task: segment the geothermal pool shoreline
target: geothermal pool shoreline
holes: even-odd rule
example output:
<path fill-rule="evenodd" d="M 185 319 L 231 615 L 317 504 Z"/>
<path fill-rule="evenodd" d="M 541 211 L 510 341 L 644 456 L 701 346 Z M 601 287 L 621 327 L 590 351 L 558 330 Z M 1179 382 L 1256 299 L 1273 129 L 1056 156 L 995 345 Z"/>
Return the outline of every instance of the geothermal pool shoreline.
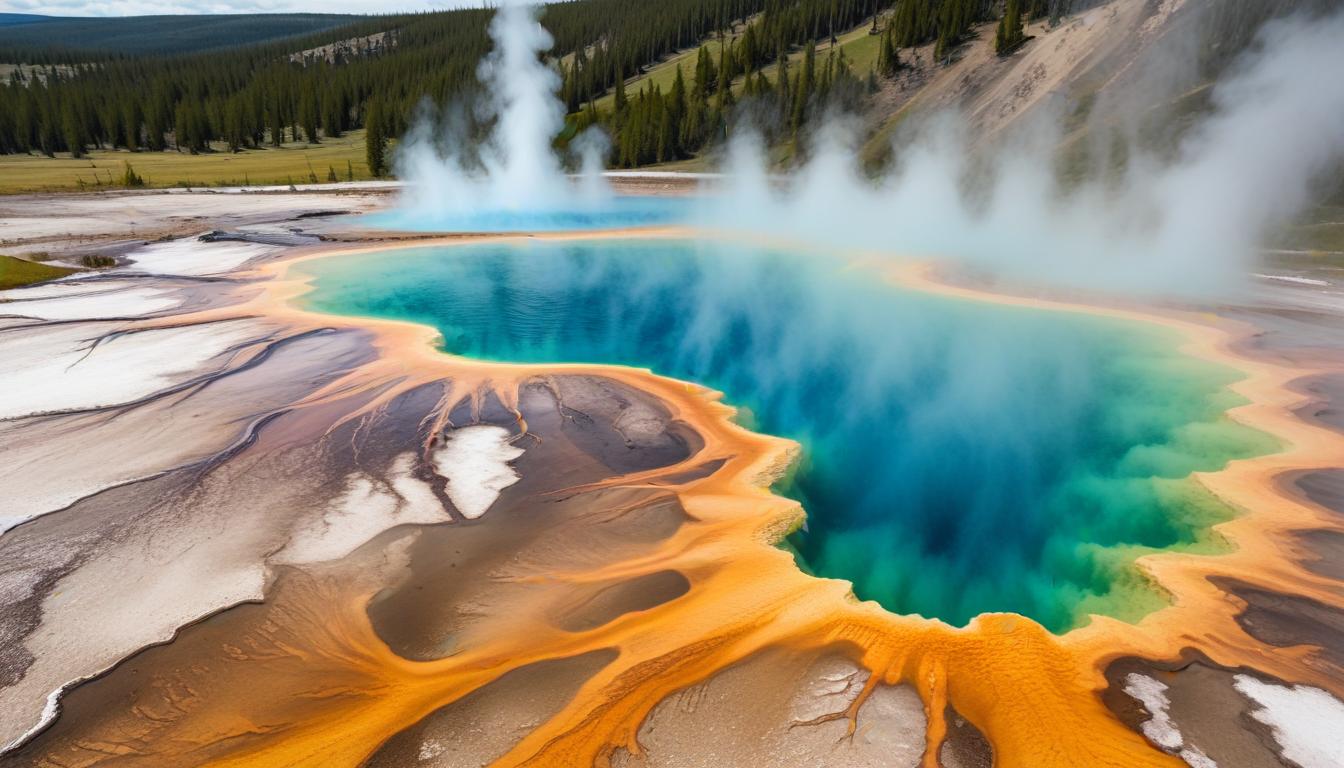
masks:
<path fill-rule="evenodd" d="M 883 270 L 895 285 L 936 296 L 1045 311 L 1069 312 L 1153 325 L 1179 334 L 1181 354 L 1233 370 L 1246 377 L 1227 386 L 1248 401 L 1225 413 L 1228 418 L 1285 442 L 1284 452 L 1233 461 L 1218 472 L 1193 472 L 1194 479 L 1240 513 L 1233 520 L 1214 525 L 1214 531 L 1241 546 L 1251 517 L 1251 500 L 1264 498 L 1250 488 L 1273 488 L 1281 499 L 1308 508 L 1310 503 L 1286 490 L 1277 478 L 1291 473 L 1331 467 L 1331 456 L 1344 451 L 1344 438 L 1324 425 L 1313 424 L 1293 412 L 1313 401 L 1313 396 L 1293 388 L 1294 383 L 1338 370 L 1334 367 L 1281 366 L 1241 354 L 1233 348 L 1258 333 L 1253 326 L 1202 313 L 1141 305 L 1093 304 L 979 288 L 942 278 L 932 262 L 917 261 Z M 274 262 L 265 269 L 282 284 L 293 279 L 289 270 L 303 262 L 426 247 L 466 246 L 484 242 L 544 241 L 575 242 L 596 239 L 672 239 L 704 235 L 691 227 L 642 227 L 582 233 L 488 234 L 423 239 L 414 243 L 385 243 L 341 249 L 321 249 Z M 450 353 L 437 349 L 439 334 L 431 325 L 411 321 L 358 316 L 355 325 L 384 327 L 396 339 L 395 352 L 433 359 Z M 591 371 L 622 370 L 705 389 L 699 382 L 685 382 L 635 366 L 587 363 L 518 363 L 492 359 L 491 366 L 515 367 L 521 371 Z M 1140 565 L 1157 584 L 1167 586 L 1159 575 L 1162 565 L 1152 563 L 1153 558 L 1196 558 L 1196 562 L 1225 555 L 1159 553 L 1141 556 Z M 285 311 L 309 312 L 319 316 L 352 318 L 302 307 L 296 301 L 312 288 L 305 277 L 300 287 L 280 298 Z M 1310 514 L 1273 520 L 1273 531 L 1291 530 L 1305 521 L 1320 526 L 1334 525 L 1328 515 Z M 1086 625 L 1064 633 L 1085 632 Z M 718 237 L 743 240 L 720 233 Z M 1109 622 L 1110 617 L 1092 616 Z M 1263 483 L 1248 479 L 1259 476 Z"/>
<path fill-rule="evenodd" d="M 1109 661 L 1133 654 L 1170 661 L 1179 658 L 1183 641 L 1194 626 L 1205 626 L 1229 639 L 1245 633 L 1235 622 L 1239 611 L 1207 578 L 1251 572 L 1283 556 L 1274 547 L 1275 537 L 1305 528 L 1344 530 L 1331 516 L 1284 486 L 1280 479 L 1290 474 L 1331 467 L 1335 457 L 1344 453 L 1344 436 L 1300 417 L 1295 411 L 1314 399 L 1292 387 L 1296 382 L 1337 369 L 1278 365 L 1237 353 L 1235 346 L 1258 333 L 1253 326 L 1186 311 L 1146 306 L 1125 307 L 1028 296 L 973 287 L 942 278 L 929 262 L 913 262 L 886 271 L 894 285 L 932 295 L 1043 311 L 1070 312 L 1161 327 L 1178 333 L 1181 354 L 1232 369 L 1246 377 L 1227 387 L 1248 401 L 1226 412 L 1226 417 L 1285 442 L 1282 452 L 1231 461 L 1223 470 L 1193 474 L 1198 482 L 1239 514 L 1231 520 L 1213 525 L 1212 531 L 1233 543 L 1226 554 L 1157 553 L 1140 556 L 1135 563 L 1158 587 L 1169 592 L 1169 604 L 1134 624 L 1094 614 L 1089 623 L 1056 636 L 1060 644 L 1091 660 L 1095 691 L 1105 686 L 1104 668 Z M 662 239 L 702 235 L 684 227 L 578 233 L 427 239 L 411 247 L 437 247 L 528 239 L 575 241 L 593 239 Z M 359 321 L 384 325 L 398 337 L 395 347 L 404 355 L 407 342 L 425 349 L 439 337 L 433 327 L 408 321 L 363 318 Z M 1344 684 L 1289 663 L 1266 669 L 1287 682 L 1323 687 L 1344 697 Z M 397 245 L 317 252 L 284 262 L 278 276 L 284 280 L 289 266 L 306 260 L 400 249 Z M 1258 655 L 1214 654 L 1213 660 L 1231 668 L 1264 662 Z M 646 370 L 617 365 L 576 365 L 576 369 L 617 370 L 664 379 Z M 1323 584 L 1311 597 L 1344 608 L 1344 601 Z M 572 366 L 500 363 L 528 369 L 568 369 Z M 956 632 L 976 633 L 980 618 L 963 628 L 938 627 Z M 781 540 L 789 528 L 775 528 Z M 432 355 L 448 354 L 432 348 Z"/>
<path fill-rule="evenodd" d="M 1342 368 L 1277 365 L 1236 352 L 1235 346 L 1260 332 L 1249 323 L 1230 321 L 1208 314 L 1154 306 L 1089 303 L 975 287 L 943 276 L 935 262 L 913 261 L 883 270 L 893 285 L 936 296 L 1044 311 L 1075 313 L 1155 326 L 1176 332 L 1182 340 L 1178 349 L 1183 355 L 1230 368 L 1246 377 L 1227 386 L 1248 401 L 1226 412 L 1227 417 L 1286 442 L 1284 452 L 1233 461 L 1222 471 L 1195 473 L 1196 479 L 1234 508 L 1242 511 L 1236 519 L 1213 526 L 1238 542 L 1236 521 L 1248 519 L 1247 506 L 1232 489 L 1244 489 L 1242 475 L 1272 472 L 1275 477 L 1292 472 L 1332 467 L 1332 451 L 1344 452 L 1344 437 L 1324 425 L 1312 423 L 1294 412 L 1318 399 L 1293 387 L 1295 383 Z M 313 289 L 309 277 L 295 278 L 291 269 L 306 262 L 337 257 L 389 253 L 401 250 L 529 241 L 574 242 L 597 240 L 651 240 L 689 238 L 706 234 L 692 228 L 664 226 L 573 232 L 467 234 L 335 248 L 318 247 L 275 260 L 258 268 L 280 286 L 278 292 L 267 291 L 275 302 L 269 306 L 279 317 L 294 312 L 330 320 L 338 318 L 361 328 L 383 328 L 394 343 L 383 348 L 432 360 L 446 356 L 496 367 L 539 373 L 545 370 L 586 371 L 622 370 L 704 390 L 704 385 L 654 373 L 645 368 L 615 364 L 482 361 L 452 355 L 437 348 L 439 330 L 419 322 L 324 312 L 304 307 L 299 300 Z M 1305 519 L 1325 525 L 1335 522 L 1327 516 L 1314 514 Z M 758 238 L 742 238 L 718 233 L 723 239 L 768 242 Z M 1279 530 L 1287 530 L 1293 520 L 1275 520 Z M 1184 557 L 1165 552 L 1142 558 Z M 1301 504 L 1300 498 L 1284 492 L 1281 498 Z M 1219 477 L 1231 472 L 1237 475 L 1230 481 Z M 1269 480 L 1267 487 L 1278 488 L 1278 480 Z M 1198 559 L 1224 556 L 1194 555 Z"/>
<path fill-rule="evenodd" d="M 866 675 L 847 705 L 819 720 L 855 727 L 868 702 L 902 691 L 922 703 L 926 762 L 958 737 L 963 719 L 985 736 L 1002 765 L 1167 765 L 1171 759 L 1117 719 L 1099 697 L 1111 661 L 1131 657 L 1178 664 L 1191 649 L 1226 669 L 1246 668 L 1343 695 L 1344 683 L 1322 672 L 1302 650 L 1267 657 L 1238 622 L 1238 605 L 1212 579 L 1233 578 L 1339 605 L 1328 580 L 1305 573 L 1282 537 L 1290 530 L 1341 528 L 1318 507 L 1279 486 L 1284 474 L 1329 466 L 1344 448 L 1342 436 L 1292 413 L 1313 398 L 1292 389 L 1294 382 L 1323 370 L 1253 360 L 1233 348 L 1252 328 L 1169 311 L 1072 304 L 955 285 L 916 263 L 888 275 L 902 287 L 960 299 L 1108 316 L 1167 327 L 1181 334 L 1183 353 L 1241 371 L 1248 377 L 1230 387 L 1248 400 L 1228 416 L 1284 440 L 1284 452 L 1236 462 L 1197 481 L 1244 514 L 1213 528 L 1237 546 L 1224 555 L 1158 554 L 1137 560 L 1144 573 L 1172 594 L 1172 603 L 1134 624 L 1097 616 L 1087 625 L 1058 636 L 1014 614 L 983 614 L 961 628 L 854 600 L 847 582 L 809 577 L 775 544 L 804 518 L 799 503 L 771 494 L 769 487 L 798 457 L 795 442 L 741 428 L 717 391 L 636 368 L 616 365 L 495 363 L 448 355 L 436 348 L 437 329 L 414 322 L 321 313 L 301 305 L 311 281 L 293 269 L 307 261 L 356 254 L 384 256 L 403 249 L 531 240 L 668 239 L 706 233 L 664 228 L 556 234 L 459 236 L 357 245 L 331 242 L 282 250 L 228 271 L 227 302 L 184 303 L 173 311 L 120 322 L 121 331 L 203 326 L 240 317 L 265 325 L 268 339 L 321 339 L 350 332 L 361 351 L 306 391 L 276 399 L 289 428 L 247 438 L 262 443 L 351 442 L 396 415 L 407 399 L 440 388 L 412 433 L 421 456 L 435 456 L 443 429 L 483 420 L 514 425 L 519 445 L 538 452 L 557 439 L 549 423 L 529 424 L 539 390 L 554 391 L 561 407 L 575 385 L 559 381 L 607 381 L 659 403 L 668 425 L 683 425 L 699 439 L 684 457 L 653 468 L 624 468 L 561 487 L 565 496 L 598 499 L 654 492 L 673 498 L 691 521 L 643 553 L 556 571 L 561 582 L 603 584 L 673 572 L 685 575 L 684 595 L 594 630 L 558 632 L 525 616 L 489 620 L 474 643 L 447 657 L 415 662 L 377 634 L 375 599 L 384 585 L 359 570 L 416 583 L 427 575 L 365 556 L 368 546 L 346 556 L 356 573 L 319 588 L 294 575 L 272 576 L 251 608 L 218 607 L 176 626 L 163 645 L 141 645 L 64 696 L 77 713 L 97 711 L 140 667 L 163 668 L 214 632 L 247 632 L 257 611 L 283 627 L 320 605 L 324 624 L 299 627 L 286 641 L 314 660 L 361 658 L 347 687 L 373 692 L 353 706 L 341 702 L 298 704 L 284 739 L 255 734 L 246 750 L 257 759 L 323 765 L 362 764 L 408 726 L 536 665 L 618 649 L 622 656 L 597 672 L 571 700 L 498 756 L 498 763 L 583 764 L 639 751 L 638 728 L 669 697 L 778 648 L 797 654 L 839 653 Z M 202 731 L 228 737 L 248 702 L 225 698 L 196 713 Z M 75 715 L 53 721 L 23 749 L 55 748 L 84 726 Z M 408 530 L 432 537 L 436 525 L 408 520 L 369 541 L 386 541 Z M 276 697 L 293 698 L 312 676 L 307 669 L 295 681 L 280 673 Z M 181 278 L 147 277 L 136 286 L 179 286 Z M 345 724 L 338 740 L 321 723 L 334 715 Z M 189 759 L 172 751 L 148 753 L 149 759 Z M 13 529 L 28 534 L 45 515 Z M 207 281 L 191 291 L 216 292 Z"/>

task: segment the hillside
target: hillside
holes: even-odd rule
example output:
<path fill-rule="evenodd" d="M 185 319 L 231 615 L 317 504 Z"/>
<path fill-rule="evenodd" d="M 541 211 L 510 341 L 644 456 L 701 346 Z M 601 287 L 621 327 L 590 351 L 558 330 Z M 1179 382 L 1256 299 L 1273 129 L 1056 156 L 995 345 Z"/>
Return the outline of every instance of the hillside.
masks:
<path fill-rule="evenodd" d="M 50 18 L 43 16 L 31 14 L 5 13 L 0 13 L 0 27 L 27 24 L 44 20 Z"/>
<path fill-rule="evenodd" d="M 4 55 L 7 49 L 29 51 L 46 48 L 115 54 L 172 54 L 241 46 L 320 32 L 352 23 L 364 17 L 332 14 L 270 14 L 170 15 L 97 18 L 25 16 L 18 14 L 0 14 L 0 61 L 14 62 L 14 57 Z"/>
<path fill-rule="evenodd" d="M 966 134 L 978 146 L 1048 115 L 1073 172 L 1088 172 L 1107 159 L 1090 156 L 1113 135 L 1168 147 L 1207 105 L 1209 87 L 1266 20 L 1295 10 L 1336 5 L 1340 0 L 1075 0 L 1065 12 L 1062 4 L 1032 1 L 1020 44 L 1000 56 L 995 42 L 1002 6 L 989 0 L 670 0 L 652 10 L 617 0 L 577 0 L 547 6 L 541 20 L 556 40 L 551 52 L 570 114 L 560 145 L 596 121 L 612 138 L 611 165 L 704 168 L 721 142 L 747 120 L 764 131 L 775 161 L 787 165 L 805 150 L 813 125 L 837 111 L 856 116 L 867 163 L 885 162 L 898 131 L 913 116 L 960 109 Z M 334 25 L 304 34 L 270 24 L 269 32 L 299 35 L 200 54 L 96 56 L 81 60 L 75 48 L 41 48 L 47 64 L 20 72 L 0 63 L 0 99 L 0 170 L 10 169 L 8 189 L 40 189 L 104 183 L 126 158 L 149 170 L 152 183 L 232 183 L 266 168 L 263 156 L 285 157 L 283 178 L 309 175 L 304 154 L 320 154 L 319 178 L 329 164 L 377 176 L 387 171 L 347 137 L 371 134 L 382 147 L 408 130 L 424 102 L 462 113 L 467 135 L 481 135 L 485 118 L 469 107 L 478 96 L 477 64 L 490 49 L 487 8 L 402 16 L 243 16 L 217 26 L 215 17 L 143 17 L 121 20 L 42 20 L 0 29 L 0 38 L 55 25 L 111 25 L 108 42 L 135 28 L 148 36 L 143 46 L 184 44 L 182 35 L 152 32 L 157 22 L 214 40 L 257 33 L 258 20 Z"/>

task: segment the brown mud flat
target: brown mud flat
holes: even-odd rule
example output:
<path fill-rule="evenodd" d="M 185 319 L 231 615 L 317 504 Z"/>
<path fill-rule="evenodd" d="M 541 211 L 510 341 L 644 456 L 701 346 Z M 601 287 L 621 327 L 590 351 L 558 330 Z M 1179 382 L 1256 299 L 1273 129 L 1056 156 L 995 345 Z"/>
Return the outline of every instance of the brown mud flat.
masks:
<path fill-rule="evenodd" d="M 502 365 L 451 358 L 433 351 L 431 328 L 310 314 L 291 301 L 306 289 L 288 266 L 339 251 L 328 245 L 293 251 L 285 260 L 195 285 L 192 310 L 117 323 L 117 334 L 202 326 L 243 318 L 265 323 L 264 341 L 171 395 L 62 415 L 31 415 L 5 424 L 20 450 L 38 455 L 54 423 L 68 421 L 86 443 L 127 444 L 123 430 L 152 408 L 158 424 L 195 417 L 202 435 L 220 434 L 191 461 L 169 455 L 159 468 L 27 522 L 0 539 L 0 564 L 9 574 L 44 573 L 12 635 L 26 649 L 64 609 L 61 600 L 116 547 L 141 553 L 143 573 L 121 589 L 152 585 L 173 552 L 210 552 L 176 579 L 209 581 L 257 564 L 256 587 L 227 595 L 151 647 L 124 647 L 113 665 L 70 666 L 71 677 L 94 676 L 63 695 L 59 718 L 0 759 L 0 765 L 720 765 L 754 754 L 769 765 L 1118 766 L 1182 764 L 1142 735 L 1146 712 L 1116 688 L 1118 659 L 1169 670 L 1198 655 L 1202 669 L 1239 670 L 1344 696 L 1335 635 L 1344 595 L 1301 541 L 1344 531 L 1339 515 L 1279 482 L 1287 474 L 1329 470 L 1344 458 L 1344 437 L 1297 414 L 1310 399 L 1291 384 L 1319 370 L 1234 351 L 1249 332 L 1242 324 L 1172 312 L 1075 306 L 951 286 L 909 269 L 892 276 L 910 286 L 978 301 L 1012 301 L 1060 311 L 1092 311 L 1170 325 L 1184 333 L 1189 353 L 1246 371 L 1235 388 L 1249 400 L 1229 417 L 1279 436 L 1286 448 L 1198 478 L 1244 514 L 1217 529 L 1235 548 L 1222 556 L 1153 555 L 1139 564 L 1174 600 L 1133 626 L 1103 617 L 1060 637 L 1017 615 L 984 615 L 961 629 L 854 601 L 846 583 L 805 576 L 774 542 L 802 519 L 798 505 L 767 490 L 795 457 L 794 444 L 739 428 L 716 392 L 620 367 Z M 456 508 L 437 457 L 455 432 L 485 425 L 506 431 L 516 477 L 476 520 Z M 1195 739 L 1206 720 L 1245 730 L 1276 760 L 1281 746 L 1242 716 L 1244 704 L 1191 710 L 1173 685 L 1172 713 Z M 350 510 L 391 509 L 358 542 L 335 535 L 354 524 Z M 43 654 L 0 656 L 0 669 L 20 683 Z M 1187 672 L 1192 687 L 1226 703 L 1229 683 Z M 240 410 L 240 404 L 283 383 L 283 396 Z M 679 233 L 647 231 L 604 235 L 653 237 Z M 37 333 L 41 323 L 0 333 Z M 123 573 L 137 563 L 118 553 Z"/>

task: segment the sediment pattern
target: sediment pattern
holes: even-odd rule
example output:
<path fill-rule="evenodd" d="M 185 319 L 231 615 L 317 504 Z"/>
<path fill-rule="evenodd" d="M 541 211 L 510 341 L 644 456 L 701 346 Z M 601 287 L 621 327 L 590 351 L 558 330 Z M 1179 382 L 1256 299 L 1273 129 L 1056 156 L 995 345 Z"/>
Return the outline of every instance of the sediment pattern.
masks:
<path fill-rule="evenodd" d="M 1155 713 L 1115 698 L 1132 675 L 1192 665 L 1344 696 L 1338 629 L 1301 634 L 1302 603 L 1334 617 L 1344 605 L 1337 574 L 1322 570 L 1303 538 L 1341 531 L 1340 517 L 1284 480 L 1341 464 L 1344 442 L 1334 429 L 1294 413 L 1311 399 L 1292 384 L 1317 371 L 1233 353 L 1246 328 L 1213 318 L 1091 309 L 1180 327 L 1190 355 L 1229 363 L 1247 374 L 1234 388 L 1249 400 L 1230 417 L 1280 438 L 1284 449 L 1197 478 L 1242 515 L 1216 529 L 1234 545 L 1226 555 L 1146 555 L 1140 567 L 1172 595 L 1172 604 L 1133 625 L 1101 617 L 1060 637 L 1017 615 L 983 615 L 961 629 L 854 601 L 845 582 L 807 577 L 774 542 L 803 519 L 799 505 L 766 490 L 796 456 L 793 443 L 741 429 L 713 391 L 628 368 L 486 364 L 437 354 L 428 327 L 313 315 L 288 303 L 303 289 L 274 249 L 229 278 L 190 276 L 75 281 L 30 301 L 100 302 L 25 313 L 22 290 L 1 306 L 0 357 L 18 359 L 0 427 L 6 487 L 15 489 L 0 547 L 0 593 L 6 605 L 0 666 L 3 765 L 710 765 L 750 751 L 776 764 L 1003 766 L 1179 766 L 1184 744 L 1154 738 L 1143 725 Z M 909 269 L 892 276 L 912 286 L 990 302 L 1019 300 L 944 285 Z M 462 473 L 453 457 L 465 440 L 479 444 L 481 467 Z M 47 698 L 64 688 L 54 719 Z"/>

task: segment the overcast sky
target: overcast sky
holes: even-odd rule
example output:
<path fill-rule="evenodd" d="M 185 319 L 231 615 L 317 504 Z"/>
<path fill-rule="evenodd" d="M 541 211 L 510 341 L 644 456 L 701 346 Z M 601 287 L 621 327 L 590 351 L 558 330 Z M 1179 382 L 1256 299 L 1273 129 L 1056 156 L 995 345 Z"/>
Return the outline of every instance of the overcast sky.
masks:
<path fill-rule="evenodd" d="M 386 13 L 433 10 L 480 5 L 482 0 L 293 0 L 170 0 L 166 2 L 150 0 L 0 0 L 0 13 L 20 13 L 62 16 L 116 16 L 162 14 L 201 14 L 290 12 L 346 13 Z"/>

